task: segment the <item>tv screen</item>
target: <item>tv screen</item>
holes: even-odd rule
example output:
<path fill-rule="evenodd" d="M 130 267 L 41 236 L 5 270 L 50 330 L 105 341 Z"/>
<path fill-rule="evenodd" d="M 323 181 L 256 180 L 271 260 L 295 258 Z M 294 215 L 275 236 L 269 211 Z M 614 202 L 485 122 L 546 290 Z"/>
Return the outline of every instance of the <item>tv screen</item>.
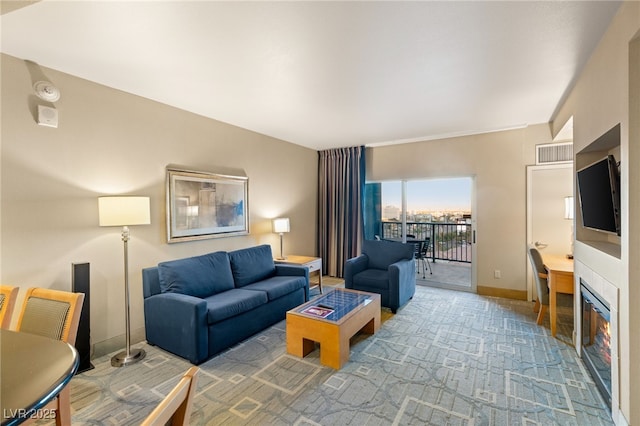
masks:
<path fill-rule="evenodd" d="M 618 166 L 613 155 L 608 156 L 588 166 L 581 169 L 577 172 L 577 183 L 583 226 L 588 228 L 620 235 L 620 219 L 619 210 L 620 202 Z"/>

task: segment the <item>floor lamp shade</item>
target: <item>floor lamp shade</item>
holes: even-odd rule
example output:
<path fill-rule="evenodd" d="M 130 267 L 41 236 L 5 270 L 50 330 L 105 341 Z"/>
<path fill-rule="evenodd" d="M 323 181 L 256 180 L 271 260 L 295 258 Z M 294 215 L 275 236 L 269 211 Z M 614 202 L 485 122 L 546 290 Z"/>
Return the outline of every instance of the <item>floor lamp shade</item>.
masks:
<path fill-rule="evenodd" d="M 99 226 L 120 226 L 141 225 L 150 224 L 150 201 L 149 197 L 128 196 L 108 196 L 104 197 L 99 197 Z"/>
<path fill-rule="evenodd" d="M 136 349 L 132 350 L 130 346 L 130 309 L 128 259 L 128 242 L 130 238 L 129 226 L 134 225 L 143 225 L 150 224 L 150 201 L 149 197 L 126 196 L 107 196 L 98 198 L 99 222 L 99 226 L 122 226 L 122 239 L 124 246 L 124 278 L 125 300 L 125 320 L 126 324 L 125 337 L 126 350 L 111 357 L 111 362 L 112 366 L 120 367 L 140 361 L 145 358 L 145 351 L 142 349 Z"/>

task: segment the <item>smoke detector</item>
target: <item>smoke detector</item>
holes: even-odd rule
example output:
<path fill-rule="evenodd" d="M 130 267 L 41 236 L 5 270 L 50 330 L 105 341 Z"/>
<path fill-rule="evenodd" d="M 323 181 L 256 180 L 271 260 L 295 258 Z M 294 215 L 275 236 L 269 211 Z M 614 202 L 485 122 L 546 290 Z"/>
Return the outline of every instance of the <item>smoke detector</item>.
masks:
<path fill-rule="evenodd" d="M 34 83 L 33 87 L 36 94 L 40 99 L 50 102 L 56 102 L 60 97 L 60 91 L 52 83 L 45 81 L 39 81 Z"/>

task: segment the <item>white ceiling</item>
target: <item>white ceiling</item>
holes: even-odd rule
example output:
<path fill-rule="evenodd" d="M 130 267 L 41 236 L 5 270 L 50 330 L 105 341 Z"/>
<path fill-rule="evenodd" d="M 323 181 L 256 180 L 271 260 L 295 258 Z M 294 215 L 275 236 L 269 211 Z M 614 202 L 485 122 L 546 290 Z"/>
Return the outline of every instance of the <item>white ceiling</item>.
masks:
<path fill-rule="evenodd" d="M 106 1 L 44 1 L 1 15 L 1 52 L 176 107 L 314 149 L 413 141 L 500 130 L 549 121 L 597 44 L 619 6 L 618 1 L 466 2 L 450 1 L 320 2 Z"/>

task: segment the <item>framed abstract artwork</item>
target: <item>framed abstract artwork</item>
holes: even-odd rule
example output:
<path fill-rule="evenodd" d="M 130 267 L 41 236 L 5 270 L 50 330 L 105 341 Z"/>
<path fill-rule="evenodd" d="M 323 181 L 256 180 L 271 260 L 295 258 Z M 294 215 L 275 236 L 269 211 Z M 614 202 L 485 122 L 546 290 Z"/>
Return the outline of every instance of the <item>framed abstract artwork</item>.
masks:
<path fill-rule="evenodd" d="M 166 184 L 167 236 L 170 243 L 203 239 L 245 235 L 249 233 L 248 207 L 248 178 L 244 176 L 235 176 L 167 167 Z"/>

